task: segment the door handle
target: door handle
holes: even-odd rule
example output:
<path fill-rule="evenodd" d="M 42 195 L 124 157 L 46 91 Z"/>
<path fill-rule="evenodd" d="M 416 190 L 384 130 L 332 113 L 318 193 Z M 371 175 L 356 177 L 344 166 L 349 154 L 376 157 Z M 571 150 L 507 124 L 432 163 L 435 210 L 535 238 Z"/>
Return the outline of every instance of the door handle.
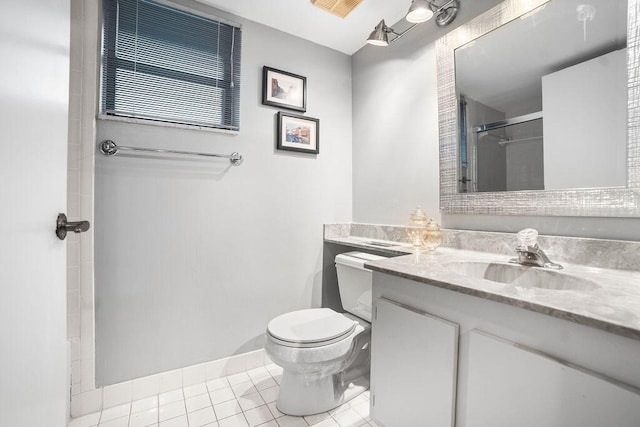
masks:
<path fill-rule="evenodd" d="M 89 221 L 74 221 L 68 222 L 65 214 L 61 213 L 57 216 L 56 227 L 56 233 L 57 237 L 61 240 L 65 239 L 68 232 L 71 231 L 75 233 L 79 233 L 88 231 L 90 227 Z"/>

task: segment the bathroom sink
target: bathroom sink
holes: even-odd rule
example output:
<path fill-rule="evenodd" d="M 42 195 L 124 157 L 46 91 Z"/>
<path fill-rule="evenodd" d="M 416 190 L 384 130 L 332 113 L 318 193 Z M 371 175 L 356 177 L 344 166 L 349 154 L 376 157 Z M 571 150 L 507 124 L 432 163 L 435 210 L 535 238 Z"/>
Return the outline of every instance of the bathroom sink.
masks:
<path fill-rule="evenodd" d="M 522 266 L 517 264 L 497 263 L 473 261 L 446 262 L 443 266 L 447 271 L 470 277 L 508 284 L 524 288 L 534 288 L 564 291 L 574 290 L 579 291 L 591 291 L 601 287 L 593 281 L 558 271 L 535 267 Z"/>

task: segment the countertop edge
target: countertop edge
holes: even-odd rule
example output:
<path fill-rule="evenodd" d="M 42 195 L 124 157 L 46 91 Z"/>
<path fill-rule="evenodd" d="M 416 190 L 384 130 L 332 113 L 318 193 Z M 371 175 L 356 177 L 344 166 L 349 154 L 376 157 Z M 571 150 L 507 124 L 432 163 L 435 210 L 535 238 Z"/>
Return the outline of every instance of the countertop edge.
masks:
<path fill-rule="evenodd" d="M 325 238 L 324 243 L 338 244 L 339 245 L 362 249 L 388 253 L 389 255 L 400 256 L 412 254 L 410 247 L 399 244 L 395 246 L 380 246 L 368 244 L 365 241 L 373 241 L 377 239 L 360 238 L 356 239 L 352 237 L 346 237 L 342 238 Z"/>

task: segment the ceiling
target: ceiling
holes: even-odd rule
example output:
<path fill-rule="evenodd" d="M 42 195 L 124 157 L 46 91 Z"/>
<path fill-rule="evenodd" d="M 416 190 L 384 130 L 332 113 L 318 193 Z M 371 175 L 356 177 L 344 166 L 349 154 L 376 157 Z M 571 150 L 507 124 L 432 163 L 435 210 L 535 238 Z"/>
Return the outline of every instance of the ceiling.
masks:
<path fill-rule="evenodd" d="M 359 5 L 344 19 L 335 16 L 313 5 L 310 0 L 197 0 L 226 12 L 248 19 L 336 50 L 351 55 L 365 45 L 368 36 L 380 20 L 384 18 L 386 23 L 390 26 L 403 18 L 410 6 L 412 0 L 365 0 Z M 403 26 L 399 31 L 404 30 Z"/>

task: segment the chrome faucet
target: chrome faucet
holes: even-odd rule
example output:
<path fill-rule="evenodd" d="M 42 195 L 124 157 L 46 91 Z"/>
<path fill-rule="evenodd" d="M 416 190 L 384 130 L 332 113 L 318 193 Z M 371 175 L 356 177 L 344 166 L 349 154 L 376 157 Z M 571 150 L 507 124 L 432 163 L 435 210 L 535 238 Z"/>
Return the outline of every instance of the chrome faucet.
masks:
<path fill-rule="evenodd" d="M 519 242 L 515 249 L 519 257 L 510 260 L 509 262 L 529 266 L 534 266 L 555 269 L 563 269 L 562 265 L 552 262 L 543 250 L 538 246 L 537 242 L 538 232 L 534 229 L 524 229 L 517 233 L 517 235 Z"/>

